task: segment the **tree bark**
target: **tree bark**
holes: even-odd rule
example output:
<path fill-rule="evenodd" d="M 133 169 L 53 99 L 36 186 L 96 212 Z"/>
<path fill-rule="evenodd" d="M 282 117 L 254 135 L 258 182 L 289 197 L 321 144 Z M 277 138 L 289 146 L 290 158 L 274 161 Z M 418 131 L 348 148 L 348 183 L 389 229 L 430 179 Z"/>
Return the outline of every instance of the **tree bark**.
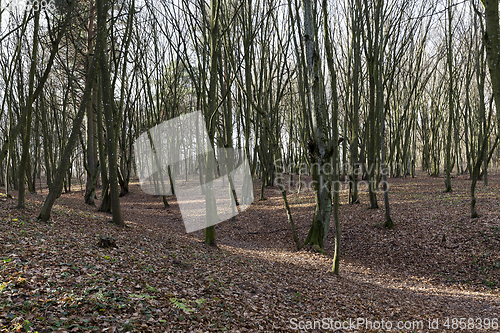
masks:
<path fill-rule="evenodd" d="M 313 12 L 313 1 L 309 0 L 303 0 L 304 28 L 304 42 L 306 54 L 306 67 L 309 73 L 309 77 L 308 84 L 312 95 L 310 111 L 311 125 L 311 133 L 309 133 L 309 142 L 308 146 L 312 172 L 313 185 L 315 193 L 315 210 L 312 224 L 309 231 L 304 244 L 312 246 L 315 251 L 323 252 L 329 224 L 332 205 L 331 194 L 331 164 L 329 170 L 326 165 L 330 163 L 332 153 L 332 149 L 328 139 L 328 133 L 326 119 L 326 112 L 325 99 L 322 79 L 320 54 L 318 44 L 318 27 L 315 20 L 316 15 Z"/>
<path fill-rule="evenodd" d="M 97 95 L 94 89 L 92 96 L 93 96 L 93 101 L 87 104 L 87 173 L 86 188 L 84 198 L 85 203 L 91 205 L 95 205 L 95 194 L 98 171 L 98 165 L 96 131 L 96 116 L 94 107 L 97 103 L 95 99 Z M 92 0 L 88 3 L 90 7 L 89 12 L 88 37 L 87 42 L 87 48 L 88 52 L 87 59 L 87 67 L 90 66 L 91 60 L 92 41 L 95 34 L 94 29 L 94 22 L 95 8 Z M 98 83 L 94 82 L 93 86 L 96 87 Z"/>
<path fill-rule="evenodd" d="M 453 83 L 454 79 L 453 74 L 453 69 L 452 36 L 452 13 L 451 0 L 448 0 L 448 21 L 447 60 L 449 79 L 448 104 L 449 109 L 448 118 L 448 123 L 446 143 L 446 162 L 445 170 L 446 174 L 445 179 L 445 192 L 452 192 L 451 179 L 452 164 L 451 157 L 452 126 L 453 125 L 454 113 L 453 89 L 454 89 Z"/>
<path fill-rule="evenodd" d="M 496 110 L 500 110 L 500 34 L 499 11 L 499 2 L 495 0 L 482 0 L 485 10 L 486 31 L 483 38 L 486 50 L 488 64 L 493 92 L 493 96 L 495 101 Z"/>
<path fill-rule="evenodd" d="M 360 99 L 359 94 L 361 62 L 360 41 L 360 28 L 359 24 L 361 19 L 359 13 L 361 5 L 360 1 L 356 0 L 354 6 L 354 11 L 352 20 L 353 30 L 352 45 L 353 43 L 353 92 L 352 96 L 353 100 L 351 112 L 352 123 L 350 129 L 350 161 L 349 184 L 349 204 L 356 204 L 360 202 L 358 196 L 358 185 L 359 163 L 358 147 L 359 141 L 358 133 L 359 129 L 359 117 Z"/>
<path fill-rule="evenodd" d="M 341 233 L 339 215 L 339 161 L 340 163 L 338 143 L 339 139 L 338 126 L 338 105 L 337 82 L 337 74 L 334 65 L 334 60 L 332 46 L 330 40 L 330 31 L 328 21 L 327 0 L 322 0 L 323 26 L 323 31 L 325 43 L 325 47 L 327 58 L 327 62 L 330 75 L 330 82 L 332 93 L 332 102 L 333 106 L 332 115 L 332 155 L 333 167 L 332 171 L 333 193 L 333 217 L 335 225 L 335 244 L 332 271 L 334 274 L 339 275 L 340 257 Z"/>
<path fill-rule="evenodd" d="M 217 92 L 217 76 L 219 32 L 220 0 L 211 0 L 210 31 L 210 48 L 211 52 L 210 57 L 210 83 L 208 96 L 209 100 L 208 120 L 207 122 L 210 140 L 209 144 L 213 145 L 214 141 L 214 122 L 212 118 L 217 110 L 218 93 Z M 218 213 L 214 197 L 213 190 L 208 186 L 206 186 L 205 190 L 206 212 L 207 216 Z M 206 176 L 206 181 L 207 183 L 213 180 L 214 171 L 213 167 L 215 163 L 213 153 L 207 153 Z M 215 231 L 215 226 L 210 226 L 205 229 L 205 244 L 212 246 L 216 246 Z"/>

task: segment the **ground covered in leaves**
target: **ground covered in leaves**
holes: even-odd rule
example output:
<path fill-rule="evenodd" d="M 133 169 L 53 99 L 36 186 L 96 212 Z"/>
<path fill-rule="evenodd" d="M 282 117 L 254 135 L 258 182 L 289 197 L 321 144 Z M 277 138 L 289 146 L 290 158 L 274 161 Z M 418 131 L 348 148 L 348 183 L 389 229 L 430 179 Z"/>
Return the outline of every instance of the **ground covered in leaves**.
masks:
<path fill-rule="evenodd" d="M 27 195 L 27 209 L 15 210 L 16 200 L 0 196 L 0 331 L 37 332 L 204 332 L 208 331 L 257 332 L 320 331 L 308 328 L 315 325 L 332 332 L 417 332 L 469 330 L 499 331 L 500 299 L 500 176 L 489 176 L 489 186 L 479 185 L 477 190 L 479 219 L 468 218 L 470 180 L 464 177 L 453 178 L 453 193 L 443 194 L 443 179 L 420 176 L 416 178 L 390 179 L 391 214 L 395 224 L 392 230 L 383 229 L 383 200 L 379 192 L 379 210 L 369 210 L 367 193 L 361 192 L 361 205 L 348 205 L 346 189 L 341 194 L 342 253 L 340 278 L 331 274 L 334 229 L 330 228 L 325 255 L 295 250 L 278 188 L 266 188 L 266 200 L 259 201 L 259 180 L 255 181 L 255 203 L 235 219 L 216 226 L 218 249 L 202 244 L 203 231 L 186 234 L 179 209 L 174 197 L 169 198 L 170 208 L 165 209 L 161 198 L 143 194 L 137 184 L 131 186 L 131 192 L 121 199 L 124 219 L 129 227 L 121 229 L 110 223 L 111 216 L 84 204 L 82 190 L 63 194 L 54 208 L 49 224 L 35 220 L 47 191 Z M 305 189 L 300 193 L 290 193 L 288 197 L 301 240 L 305 239 L 314 211 L 314 193 Z M 103 249 L 96 246 L 102 236 L 114 239 L 117 247 Z"/>

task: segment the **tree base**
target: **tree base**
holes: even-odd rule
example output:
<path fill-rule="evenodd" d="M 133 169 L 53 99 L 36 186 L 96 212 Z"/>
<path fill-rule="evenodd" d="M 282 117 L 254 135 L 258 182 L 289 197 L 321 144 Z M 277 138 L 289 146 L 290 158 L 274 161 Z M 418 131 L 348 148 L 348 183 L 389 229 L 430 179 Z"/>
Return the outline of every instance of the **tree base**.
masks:
<path fill-rule="evenodd" d="M 115 239 L 114 239 L 110 237 L 101 237 L 98 243 L 98 247 L 103 248 L 117 248 L 116 242 Z"/>
<path fill-rule="evenodd" d="M 203 244 L 214 248 L 218 248 L 218 247 L 215 241 L 214 242 L 210 242 L 204 241 Z"/>
<path fill-rule="evenodd" d="M 331 271 L 330 269 L 330 273 L 334 276 L 338 278 L 341 278 L 341 276 L 339 272 L 334 270 L 333 267 Z"/>
<path fill-rule="evenodd" d="M 164 208 L 170 208 L 170 205 L 167 200 L 166 196 L 162 196 L 163 204 L 164 204 Z"/>
<path fill-rule="evenodd" d="M 312 246 L 309 242 L 309 244 L 304 244 L 301 248 L 300 250 L 308 251 L 308 252 L 325 254 L 325 251 L 320 246 L 316 244 L 312 244 Z"/>

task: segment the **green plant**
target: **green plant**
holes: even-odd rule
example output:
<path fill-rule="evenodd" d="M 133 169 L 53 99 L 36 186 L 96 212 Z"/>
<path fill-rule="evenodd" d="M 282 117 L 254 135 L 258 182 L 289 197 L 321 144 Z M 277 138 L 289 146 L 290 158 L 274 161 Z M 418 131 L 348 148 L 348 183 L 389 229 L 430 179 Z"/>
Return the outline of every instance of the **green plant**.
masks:
<path fill-rule="evenodd" d="M 191 313 L 189 312 L 194 312 L 195 310 L 191 308 L 187 305 L 188 301 L 187 301 L 183 299 L 179 300 L 175 298 L 171 298 L 169 299 L 174 305 L 174 306 L 182 310 L 187 314 Z M 185 301 L 186 303 L 184 303 Z"/>
<path fill-rule="evenodd" d="M 8 286 L 8 282 L 4 282 L 0 284 L 0 292 Z"/>
<path fill-rule="evenodd" d="M 492 281 L 488 279 L 486 279 L 485 284 L 487 286 L 491 288 L 494 288 L 496 284 L 496 282 L 494 281 Z"/>
<path fill-rule="evenodd" d="M 146 286 L 149 291 L 153 292 L 157 292 L 159 291 L 155 288 L 146 283 Z"/>
<path fill-rule="evenodd" d="M 143 299 L 154 299 L 155 297 L 156 296 L 152 296 L 145 294 L 132 294 L 128 295 L 132 298 Z"/>
<path fill-rule="evenodd" d="M 32 326 L 34 325 L 27 320 L 26 319 L 23 323 L 23 329 L 27 332 L 29 332 L 31 327 Z"/>
<path fill-rule="evenodd" d="M 188 314 L 195 311 L 195 309 L 189 306 L 190 302 L 195 304 L 199 307 L 207 301 L 203 298 L 202 298 L 192 301 L 187 300 L 183 299 L 178 299 L 173 297 L 169 299 L 176 307 L 182 310 L 187 314 Z"/>
<path fill-rule="evenodd" d="M 134 328 L 133 321 L 126 321 L 123 325 L 124 330 L 127 331 L 132 331 Z"/>

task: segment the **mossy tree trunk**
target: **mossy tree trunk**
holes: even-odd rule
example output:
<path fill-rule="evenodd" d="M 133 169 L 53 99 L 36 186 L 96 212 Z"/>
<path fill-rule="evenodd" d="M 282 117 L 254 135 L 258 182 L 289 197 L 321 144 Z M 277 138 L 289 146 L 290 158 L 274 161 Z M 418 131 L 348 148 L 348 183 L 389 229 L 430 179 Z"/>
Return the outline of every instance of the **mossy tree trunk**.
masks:
<path fill-rule="evenodd" d="M 306 66 L 309 76 L 306 83 L 312 96 L 311 101 L 308 118 L 311 124 L 311 130 L 309 134 L 309 141 L 308 145 L 309 151 L 310 163 L 312 170 L 313 187 L 315 192 L 315 210 L 312 224 L 307 235 L 304 245 L 310 245 L 317 251 L 324 252 L 325 241 L 329 227 L 332 204 L 331 197 L 331 175 L 332 173 L 330 161 L 332 154 L 332 146 L 328 136 L 327 113 L 325 99 L 320 53 L 318 43 L 318 26 L 316 19 L 315 4 L 310 0 L 303 0 L 303 17 L 304 27 L 303 34 L 306 58 Z M 335 144 L 338 138 L 334 138 Z"/>

